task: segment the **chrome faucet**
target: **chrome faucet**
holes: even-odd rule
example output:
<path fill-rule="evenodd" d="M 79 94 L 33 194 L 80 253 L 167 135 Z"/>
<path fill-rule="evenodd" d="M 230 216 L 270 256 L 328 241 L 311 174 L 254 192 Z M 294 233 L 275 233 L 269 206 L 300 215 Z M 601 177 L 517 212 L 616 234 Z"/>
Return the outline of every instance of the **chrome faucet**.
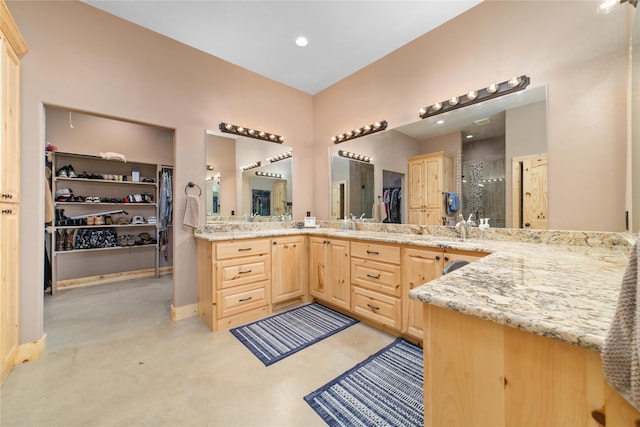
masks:
<path fill-rule="evenodd" d="M 355 215 L 351 214 L 350 215 L 350 220 L 349 218 L 350 227 L 348 227 L 354 231 L 358 230 L 357 229 L 356 225 L 357 223 L 357 218 Z"/>
<path fill-rule="evenodd" d="M 461 239 L 464 240 L 468 237 L 469 233 L 469 229 L 471 224 L 471 215 L 470 215 L 468 220 L 465 221 L 464 217 L 460 214 L 460 220 L 456 225 L 455 227 L 459 234 Z"/>

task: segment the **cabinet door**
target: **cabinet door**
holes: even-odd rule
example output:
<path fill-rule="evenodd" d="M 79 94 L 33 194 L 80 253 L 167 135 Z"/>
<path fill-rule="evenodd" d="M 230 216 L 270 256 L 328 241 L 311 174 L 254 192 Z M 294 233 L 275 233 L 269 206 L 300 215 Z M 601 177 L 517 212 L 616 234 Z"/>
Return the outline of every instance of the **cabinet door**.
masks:
<path fill-rule="evenodd" d="M 295 236 L 275 239 L 272 242 L 272 302 L 273 304 L 300 297 L 305 295 L 306 291 L 306 280 L 307 274 L 306 251 L 305 240 L 304 236 Z"/>
<path fill-rule="evenodd" d="M 19 78 L 20 66 L 19 59 L 5 40 L 0 40 L 2 54 L 1 54 L 4 94 L 2 101 L 2 115 L 4 122 L 1 130 L 4 140 L 0 150 L 0 184 L 1 202 L 18 203 L 20 198 L 19 190 L 20 186 L 19 177 L 20 152 L 19 129 Z"/>
<path fill-rule="evenodd" d="M 310 237 L 309 242 L 309 286 L 311 295 L 322 300 L 328 300 L 328 290 L 326 282 L 327 260 L 326 262 L 327 243 L 326 239 L 314 237 Z"/>
<path fill-rule="evenodd" d="M 19 305 L 18 260 L 18 235 L 19 231 L 18 222 L 18 209 L 17 205 L 0 203 L 0 241 L 0 363 L 0 383 L 6 378 L 14 363 L 14 359 L 18 344 L 19 322 L 18 311 Z"/>
<path fill-rule="evenodd" d="M 444 266 L 449 263 L 458 260 L 464 260 L 470 262 L 470 263 L 476 261 L 481 258 L 482 258 L 488 254 L 483 252 L 467 251 L 460 251 L 444 250 Z"/>
<path fill-rule="evenodd" d="M 403 332 L 409 334 L 418 338 L 423 339 L 423 309 L 424 303 L 407 298 L 409 291 L 441 276 L 443 268 L 443 255 L 442 251 L 424 249 L 404 248 L 402 256 L 403 309 Z"/>
<path fill-rule="evenodd" d="M 328 263 L 329 265 L 327 282 L 329 285 L 329 292 L 330 302 L 338 306 L 350 309 L 350 243 L 347 241 L 341 241 L 331 240 L 328 246 Z"/>
<path fill-rule="evenodd" d="M 409 212 L 409 216 L 408 223 L 412 224 L 421 225 L 426 225 L 427 221 L 426 214 L 426 210 L 424 209 L 410 209 Z"/>
<path fill-rule="evenodd" d="M 426 176 L 426 163 L 422 160 L 417 160 L 413 161 L 409 161 L 408 168 L 409 183 L 408 204 L 408 209 L 413 209 L 424 208 L 426 203 L 424 198 L 425 194 Z"/>
<path fill-rule="evenodd" d="M 424 219 L 422 224 L 427 225 L 442 225 L 442 218 L 443 210 L 439 209 L 424 209 Z"/>
<path fill-rule="evenodd" d="M 425 182 L 426 192 L 425 199 L 427 208 L 436 209 L 440 209 L 443 203 L 441 175 L 442 175 L 442 163 L 440 157 L 425 159 L 426 177 L 426 184 Z"/>

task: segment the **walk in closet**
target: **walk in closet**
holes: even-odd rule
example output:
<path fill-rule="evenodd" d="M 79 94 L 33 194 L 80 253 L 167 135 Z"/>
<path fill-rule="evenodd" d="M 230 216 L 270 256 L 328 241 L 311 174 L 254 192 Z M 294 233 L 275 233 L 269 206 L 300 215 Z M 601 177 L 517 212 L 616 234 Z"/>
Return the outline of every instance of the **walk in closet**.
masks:
<path fill-rule="evenodd" d="M 47 226 L 46 252 L 47 272 L 44 285 L 54 293 L 59 290 L 171 273 L 172 185 L 173 131 L 166 129 L 69 110 L 48 107 L 46 111 L 47 151 L 45 162 L 50 176 L 48 197 L 52 197 L 53 219 Z"/>

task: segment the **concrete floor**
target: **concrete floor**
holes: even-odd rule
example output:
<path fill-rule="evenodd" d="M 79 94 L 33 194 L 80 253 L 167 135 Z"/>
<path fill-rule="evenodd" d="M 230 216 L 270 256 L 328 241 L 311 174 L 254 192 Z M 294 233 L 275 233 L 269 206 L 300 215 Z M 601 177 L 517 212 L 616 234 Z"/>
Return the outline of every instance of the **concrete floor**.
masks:
<path fill-rule="evenodd" d="M 7 426 L 320 426 L 326 425 L 302 398 L 390 343 L 395 337 L 359 323 L 270 366 L 266 367 L 226 330 L 213 333 L 196 317 L 172 323 L 169 316 L 172 292 L 171 276 L 158 279 L 147 279 L 64 291 L 54 296 L 45 296 L 45 331 L 48 335 L 48 352 L 40 360 L 16 366 L 0 390 L 0 425 Z"/>

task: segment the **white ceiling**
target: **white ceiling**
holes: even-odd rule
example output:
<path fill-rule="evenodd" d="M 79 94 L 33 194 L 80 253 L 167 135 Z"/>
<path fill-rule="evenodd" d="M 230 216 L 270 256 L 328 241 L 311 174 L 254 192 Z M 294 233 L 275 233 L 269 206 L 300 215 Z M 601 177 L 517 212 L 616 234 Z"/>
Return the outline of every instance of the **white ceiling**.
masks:
<path fill-rule="evenodd" d="M 342 1 L 327 0 L 321 1 L 272 1 L 162 0 L 83 0 L 87 4 L 274 80 L 313 95 L 337 82 L 478 4 L 482 0 Z M 305 35 L 309 40 L 308 47 L 297 47 L 294 42 L 298 35 Z"/>

